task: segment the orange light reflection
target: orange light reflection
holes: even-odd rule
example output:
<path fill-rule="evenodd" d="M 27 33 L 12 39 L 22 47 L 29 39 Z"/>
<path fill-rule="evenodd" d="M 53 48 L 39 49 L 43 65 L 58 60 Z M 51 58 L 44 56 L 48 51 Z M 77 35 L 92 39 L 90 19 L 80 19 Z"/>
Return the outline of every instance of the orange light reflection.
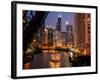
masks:
<path fill-rule="evenodd" d="M 51 68 L 59 68 L 61 66 L 61 62 L 56 62 L 50 61 L 49 64 Z"/>

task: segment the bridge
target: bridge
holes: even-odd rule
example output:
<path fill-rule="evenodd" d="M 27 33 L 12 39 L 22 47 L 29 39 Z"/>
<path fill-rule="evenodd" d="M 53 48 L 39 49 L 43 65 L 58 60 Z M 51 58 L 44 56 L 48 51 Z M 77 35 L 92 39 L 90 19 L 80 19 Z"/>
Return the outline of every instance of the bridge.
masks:
<path fill-rule="evenodd" d="M 51 47 L 42 47 L 42 50 L 53 50 L 55 48 Z"/>
<path fill-rule="evenodd" d="M 58 47 L 57 50 L 60 51 L 60 50 L 63 51 L 69 51 L 73 53 L 81 53 L 79 49 L 72 48 L 66 47 L 60 47 L 62 48 Z M 54 47 L 42 47 L 42 50 L 53 50 L 57 48 Z"/>

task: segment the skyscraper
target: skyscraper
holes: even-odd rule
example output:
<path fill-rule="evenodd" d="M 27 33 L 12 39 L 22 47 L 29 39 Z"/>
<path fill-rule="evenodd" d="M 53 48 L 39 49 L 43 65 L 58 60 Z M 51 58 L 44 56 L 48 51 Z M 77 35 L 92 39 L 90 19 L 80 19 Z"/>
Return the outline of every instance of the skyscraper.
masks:
<path fill-rule="evenodd" d="M 62 38 L 61 36 L 62 40 L 62 45 L 63 47 L 66 46 L 67 41 L 66 43 L 67 39 L 67 37 L 66 32 L 61 32 Z"/>
<path fill-rule="evenodd" d="M 84 47 L 85 41 L 85 30 L 84 17 L 84 13 L 76 13 L 76 19 L 75 17 L 76 21 L 75 19 L 76 23 L 76 36 L 77 34 L 76 41 L 77 47 L 82 48 Z"/>
<path fill-rule="evenodd" d="M 74 44 L 74 40 L 73 33 L 73 29 L 72 25 L 66 24 L 66 36 L 67 40 L 66 38 L 67 42 L 66 40 L 67 44 L 72 45 Z"/>
<path fill-rule="evenodd" d="M 55 30 L 53 33 L 53 39 L 54 43 L 53 43 L 56 48 L 56 46 L 61 47 L 62 45 L 62 36 L 60 31 Z"/>
<path fill-rule="evenodd" d="M 51 47 L 53 46 L 53 29 L 52 28 L 48 28 L 48 46 Z"/>
<path fill-rule="evenodd" d="M 56 30 L 61 31 L 61 14 L 58 14 L 58 17 L 56 26 Z"/>
<path fill-rule="evenodd" d="M 58 46 L 61 47 L 62 45 L 62 41 L 61 28 L 61 14 L 58 14 L 57 25 L 56 23 L 56 28 L 53 34 L 53 39 L 54 37 L 53 41 L 54 39 L 54 44 L 53 42 L 54 46 Z"/>
<path fill-rule="evenodd" d="M 76 19 L 75 17 L 76 25 L 75 33 L 76 35 L 76 40 L 75 38 L 76 42 L 76 46 L 80 48 L 84 48 L 83 49 L 88 45 L 90 45 L 90 41 L 91 37 L 90 38 L 91 34 L 90 36 L 91 32 L 90 31 L 91 27 L 90 22 L 91 18 L 90 20 L 90 14 L 86 13 L 76 13 Z"/>
<path fill-rule="evenodd" d="M 91 23 L 90 25 L 91 21 L 91 17 L 90 14 L 85 14 L 84 20 L 85 26 L 85 42 L 86 46 L 90 46 L 91 36 Z"/>

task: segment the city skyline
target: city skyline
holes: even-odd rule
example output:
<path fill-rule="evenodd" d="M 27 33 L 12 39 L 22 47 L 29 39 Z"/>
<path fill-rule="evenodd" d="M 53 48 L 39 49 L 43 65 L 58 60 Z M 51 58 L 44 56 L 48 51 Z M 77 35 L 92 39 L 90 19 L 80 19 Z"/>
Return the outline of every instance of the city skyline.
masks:
<path fill-rule="evenodd" d="M 91 62 L 91 43 L 90 44 L 91 38 L 90 32 L 91 26 L 91 14 L 83 13 L 79 13 L 61 12 L 54 12 L 38 11 L 29 11 L 29 13 L 25 12 L 30 15 L 30 12 L 33 16 L 29 18 L 32 18 L 30 22 L 32 22 L 32 24 L 29 28 L 29 30 L 32 30 L 33 33 L 29 33 L 31 34 L 26 38 L 29 39 L 29 36 L 34 34 L 35 30 L 38 26 L 39 28 L 39 30 L 30 43 L 30 44 L 25 53 L 31 52 L 36 58 L 33 59 L 33 63 L 30 63 L 34 66 L 29 66 L 28 69 L 43 68 L 50 68 L 67 67 L 89 66 L 91 65 L 90 61 Z M 23 69 L 27 69 L 28 68 L 24 65 Z M 26 23 L 23 24 L 26 25 L 26 29 L 27 27 L 27 20 Z M 42 65 L 40 65 L 40 62 L 45 63 Z M 60 63 L 56 64 L 55 64 L 55 61 Z M 26 20 L 26 17 L 23 17 L 23 19 Z M 42 22 L 42 23 L 40 26 L 39 24 Z M 26 21 L 22 21 L 24 22 Z M 55 30 L 54 28 L 55 26 Z M 37 63 L 38 61 L 38 65 Z M 67 66 L 66 64 L 67 62 Z M 31 26 L 31 29 L 30 28 Z M 26 42 L 26 39 L 25 40 Z"/>
<path fill-rule="evenodd" d="M 50 26 L 55 28 L 56 27 L 57 19 L 59 16 L 60 13 L 62 23 L 61 26 L 61 28 L 62 32 L 66 32 L 66 24 L 67 22 L 69 26 L 70 25 L 75 26 L 75 20 L 74 22 L 75 17 L 75 13 L 67 12 L 49 12 L 49 13 L 46 18 L 45 21 L 45 25 L 52 25 Z"/>
<path fill-rule="evenodd" d="M 75 46 L 79 47 L 80 46 L 82 47 L 83 45 L 83 47 L 88 44 L 90 44 L 90 21 L 89 23 L 90 19 L 89 17 L 90 15 L 91 14 L 79 13 L 63 12 L 54 12 L 50 11 L 52 12 L 44 11 L 27 11 L 27 14 L 31 19 L 33 14 L 33 17 L 39 15 L 41 15 L 43 13 L 48 13 L 46 16 L 46 17 L 43 23 L 41 24 L 43 24 L 45 29 L 45 27 L 49 27 L 53 29 L 55 27 L 56 30 L 60 30 L 62 32 L 66 32 L 66 28 L 67 29 L 66 27 L 69 25 L 72 26 L 73 30 L 72 31 L 74 38 L 75 43 L 74 41 Z M 80 33 L 81 35 L 81 36 L 79 35 Z M 57 27 L 58 25 L 58 29 Z"/>
<path fill-rule="evenodd" d="M 66 31 L 65 27 L 66 29 L 66 23 L 70 25 L 75 26 L 75 14 L 77 13 L 67 12 L 49 12 L 44 22 L 45 22 L 45 25 L 50 26 L 55 28 L 56 27 L 57 19 L 60 15 L 62 21 L 61 28 L 62 32 L 66 32 Z M 27 14 L 28 20 L 29 22 L 32 18 L 32 14 L 34 16 L 36 11 L 28 11 Z M 32 13 L 31 14 L 31 12 L 32 12 Z"/>

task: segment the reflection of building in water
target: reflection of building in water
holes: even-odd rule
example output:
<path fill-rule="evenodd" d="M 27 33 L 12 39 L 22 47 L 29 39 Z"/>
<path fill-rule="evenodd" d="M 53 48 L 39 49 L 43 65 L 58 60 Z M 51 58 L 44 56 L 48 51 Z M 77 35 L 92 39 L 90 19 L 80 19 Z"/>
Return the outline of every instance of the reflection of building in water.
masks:
<path fill-rule="evenodd" d="M 26 69 L 30 69 L 30 63 L 27 63 L 23 65 L 23 68 Z"/>
<path fill-rule="evenodd" d="M 50 57 L 49 66 L 52 68 L 57 68 L 61 67 L 61 61 L 60 63 L 61 58 L 61 54 L 56 53 L 52 53 Z"/>
<path fill-rule="evenodd" d="M 51 56 L 51 60 L 54 61 L 60 61 L 61 59 L 61 54 L 56 53 L 52 53 Z"/>
<path fill-rule="evenodd" d="M 59 62 L 55 62 L 51 61 L 49 63 L 50 68 L 57 68 L 61 67 L 61 62 L 57 61 Z"/>

